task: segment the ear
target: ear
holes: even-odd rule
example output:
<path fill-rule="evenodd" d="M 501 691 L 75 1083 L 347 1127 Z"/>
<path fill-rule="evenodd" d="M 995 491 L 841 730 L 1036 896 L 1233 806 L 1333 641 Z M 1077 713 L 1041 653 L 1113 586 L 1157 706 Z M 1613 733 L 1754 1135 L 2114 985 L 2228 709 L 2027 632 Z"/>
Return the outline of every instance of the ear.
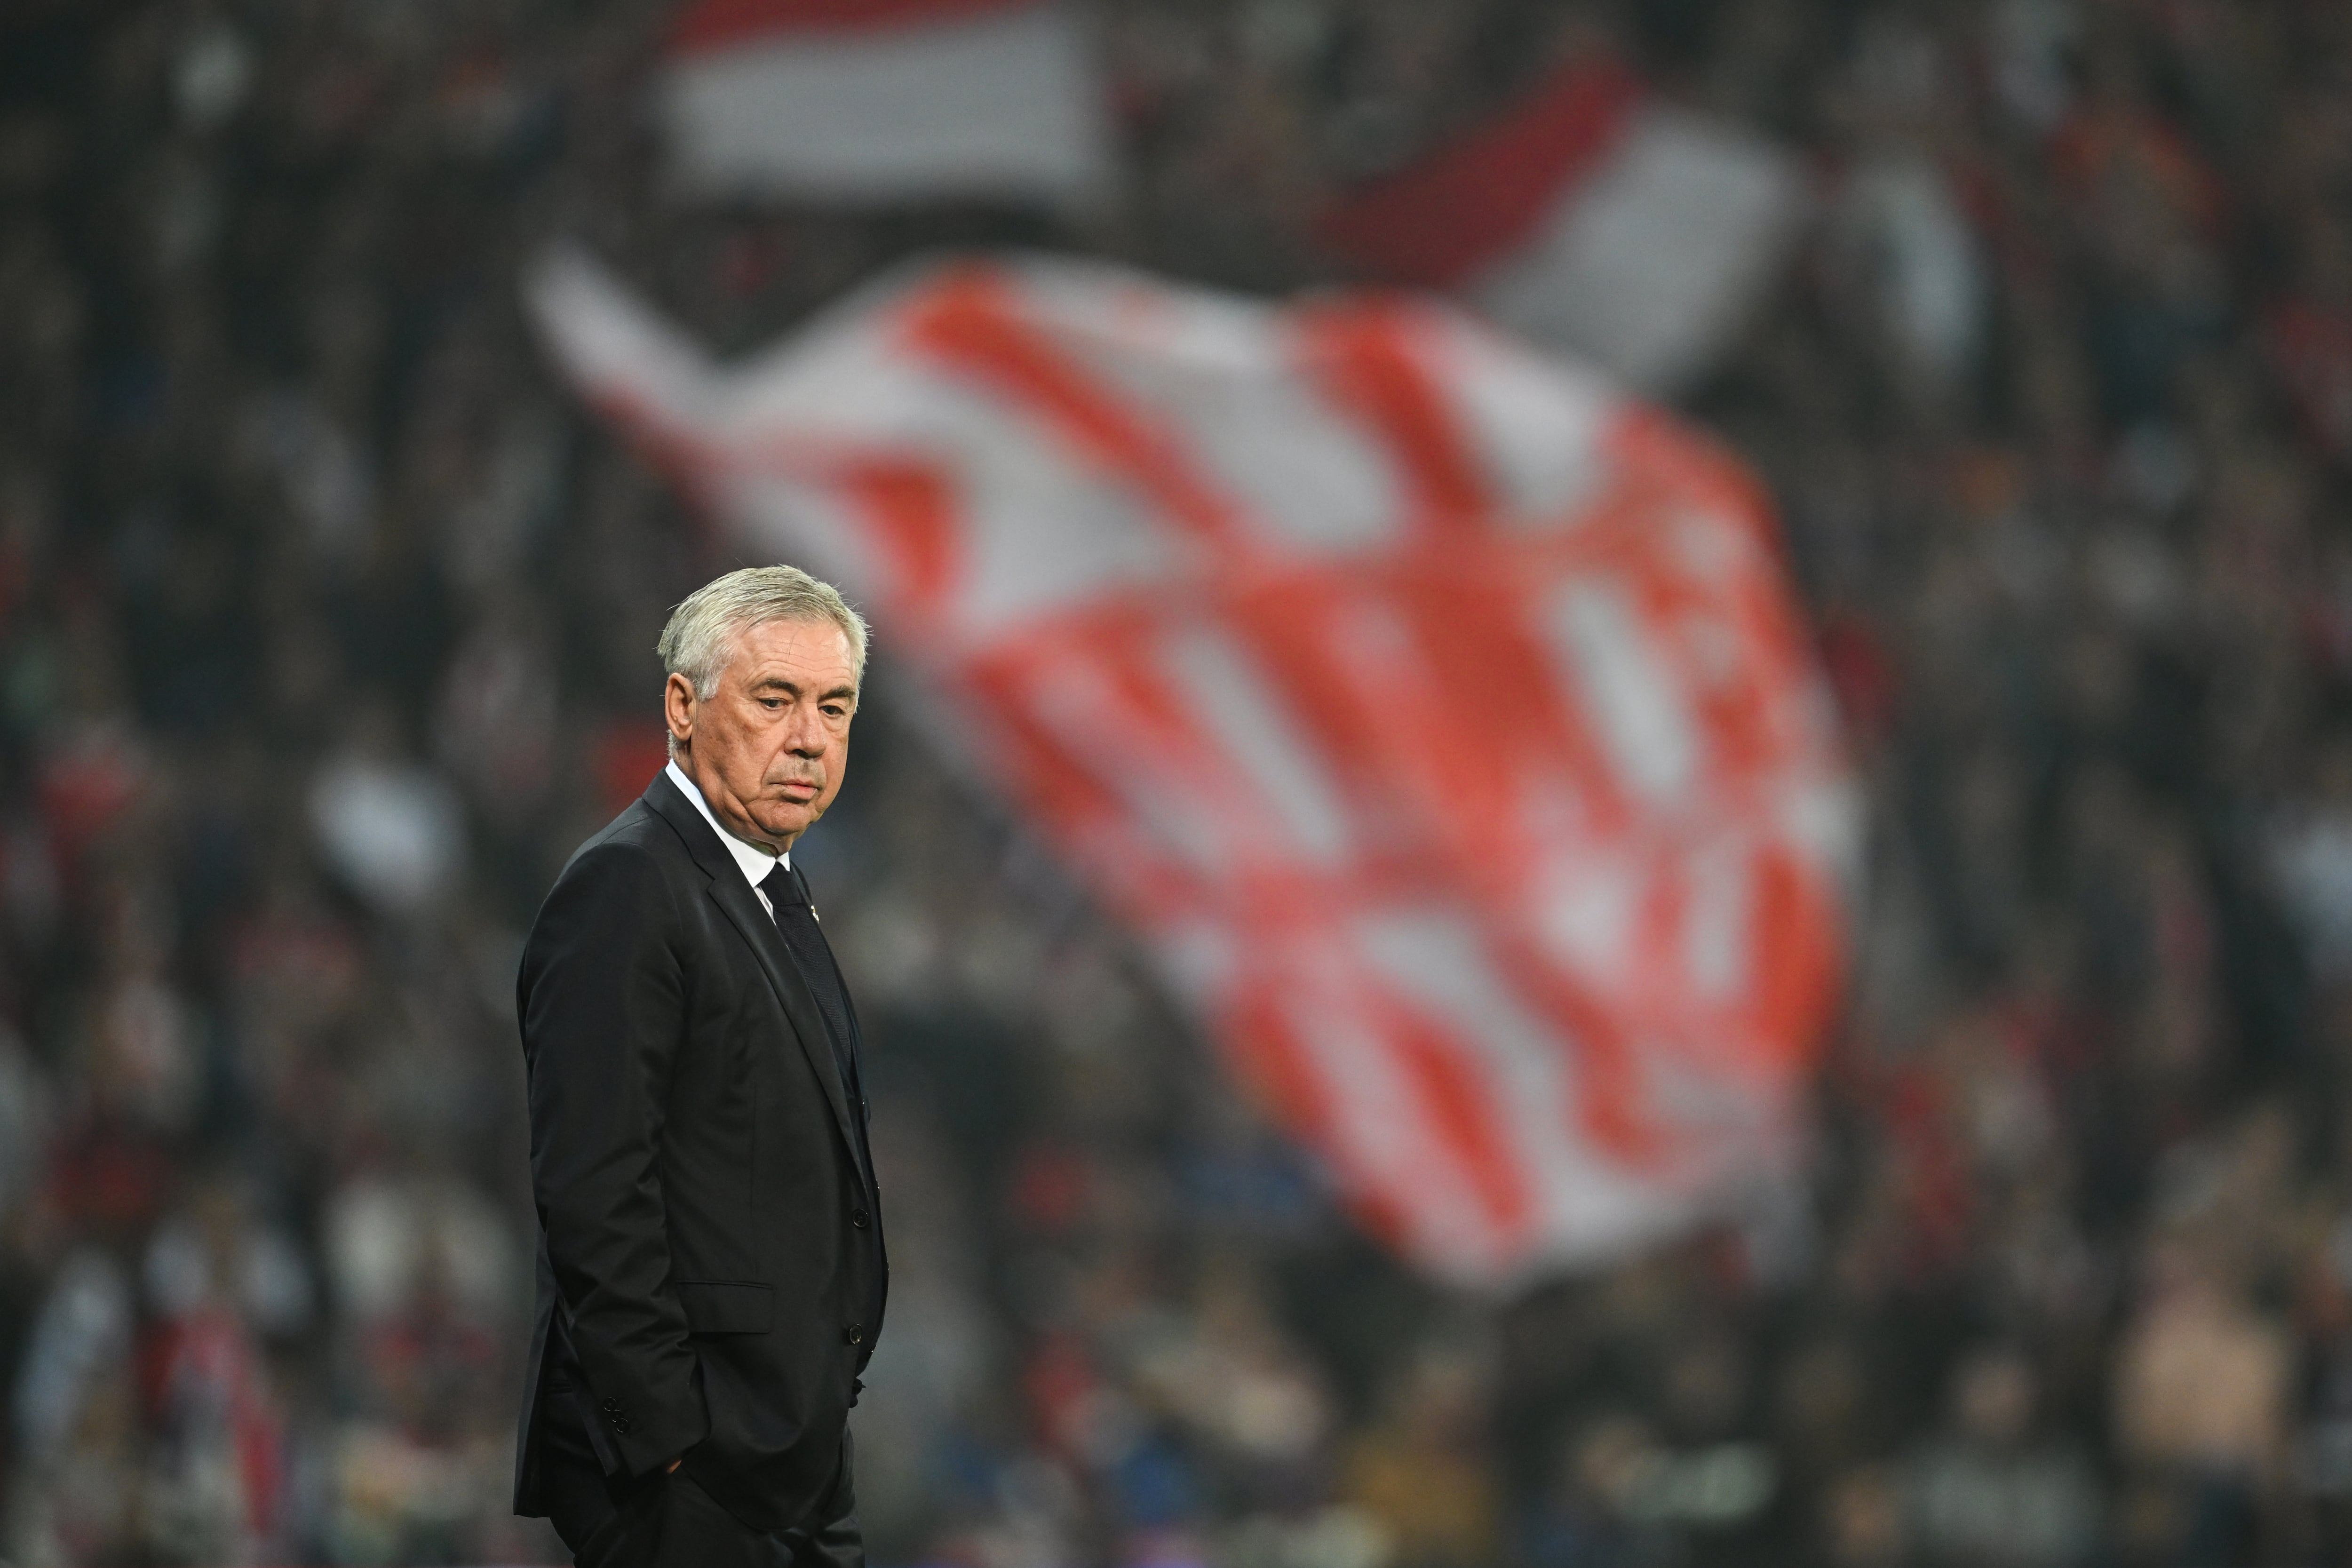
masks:
<path fill-rule="evenodd" d="M 678 747 L 690 746 L 698 699 L 691 681 L 683 674 L 672 673 L 667 679 L 664 696 L 666 722 L 670 735 Z"/>

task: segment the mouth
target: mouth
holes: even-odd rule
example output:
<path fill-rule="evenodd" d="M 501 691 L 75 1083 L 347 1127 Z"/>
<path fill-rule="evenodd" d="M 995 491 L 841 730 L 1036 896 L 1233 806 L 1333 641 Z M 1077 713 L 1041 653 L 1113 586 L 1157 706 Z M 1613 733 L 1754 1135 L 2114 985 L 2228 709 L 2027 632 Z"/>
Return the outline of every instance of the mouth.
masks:
<path fill-rule="evenodd" d="M 812 781 L 794 780 L 788 781 L 778 786 L 781 792 L 790 798 L 801 801 L 813 800 L 821 791 L 821 784 Z"/>

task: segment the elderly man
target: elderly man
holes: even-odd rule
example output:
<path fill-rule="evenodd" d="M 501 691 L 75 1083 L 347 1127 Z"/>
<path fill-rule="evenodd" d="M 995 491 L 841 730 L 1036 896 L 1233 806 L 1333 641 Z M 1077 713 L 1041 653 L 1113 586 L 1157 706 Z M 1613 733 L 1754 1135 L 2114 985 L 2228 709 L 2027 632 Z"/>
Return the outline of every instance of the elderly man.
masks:
<path fill-rule="evenodd" d="M 574 854 L 538 914 L 520 964 L 518 1004 L 529 1082 L 533 1186 L 541 1226 L 538 1314 L 520 1432 L 516 1511 L 550 1518 L 583 1568 L 706 1568 L 864 1561 L 854 1506 L 846 1417 L 882 1318 L 887 1277 L 859 1080 L 857 1020 L 790 851 L 840 790 L 866 653 L 866 626 L 833 587 L 782 566 L 740 570 L 710 583 L 678 605 L 659 641 L 671 761 L 641 797 Z"/>

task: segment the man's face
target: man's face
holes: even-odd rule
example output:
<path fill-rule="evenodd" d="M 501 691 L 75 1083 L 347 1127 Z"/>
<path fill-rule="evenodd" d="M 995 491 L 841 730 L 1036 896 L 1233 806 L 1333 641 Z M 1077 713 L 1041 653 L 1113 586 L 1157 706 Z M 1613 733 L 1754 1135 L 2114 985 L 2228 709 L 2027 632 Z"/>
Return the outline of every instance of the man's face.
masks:
<path fill-rule="evenodd" d="M 709 699 L 699 698 L 685 676 L 672 674 L 666 688 L 666 716 L 682 769 L 693 778 L 719 822 L 738 836 L 783 851 L 824 813 L 840 788 L 845 767 L 847 736 L 857 701 L 857 677 L 847 636 L 829 619 L 763 622 L 741 633 Z"/>

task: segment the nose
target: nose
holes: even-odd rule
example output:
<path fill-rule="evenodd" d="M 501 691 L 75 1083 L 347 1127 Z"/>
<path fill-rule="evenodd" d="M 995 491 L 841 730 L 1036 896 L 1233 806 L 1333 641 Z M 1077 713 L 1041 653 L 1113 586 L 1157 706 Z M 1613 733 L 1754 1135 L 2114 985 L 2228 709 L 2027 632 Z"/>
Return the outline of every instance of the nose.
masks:
<path fill-rule="evenodd" d="M 812 706 L 796 704 L 793 710 L 785 738 L 786 749 L 795 755 L 804 758 L 814 758 L 823 755 L 828 737 L 822 719 Z"/>

